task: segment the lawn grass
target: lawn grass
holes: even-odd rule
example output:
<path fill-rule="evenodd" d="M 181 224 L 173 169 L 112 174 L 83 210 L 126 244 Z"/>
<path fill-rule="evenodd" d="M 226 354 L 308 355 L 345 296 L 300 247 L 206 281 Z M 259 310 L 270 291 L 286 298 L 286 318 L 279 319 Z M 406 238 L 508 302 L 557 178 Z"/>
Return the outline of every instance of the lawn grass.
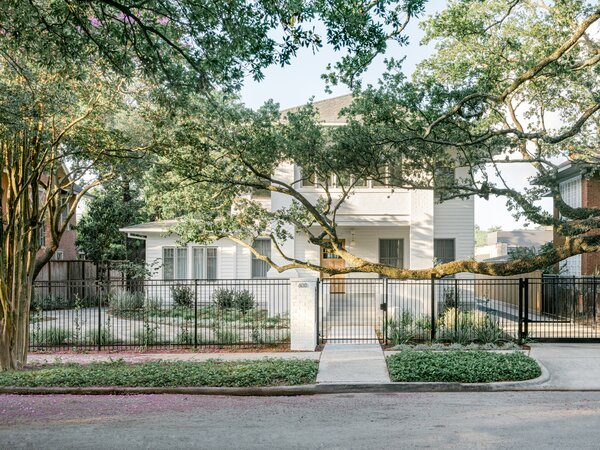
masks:
<path fill-rule="evenodd" d="M 520 352 L 506 353 L 489 352 L 477 351 L 446 351 L 442 352 L 422 351 L 402 351 L 387 358 L 388 368 L 391 380 L 397 382 L 455 382 L 468 383 L 514 381 L 532 379 L 541 375 L 541 370 L 536 361 Z"/>
<path fill-rule="evenodd" d="M 0 386 L 37 387 L 139 386 L 144 387 L 210 386 L 219 387 L 236 387 L 315 384 L 318 365 L 316 361 L 302 360 L 265 359 L 258 361 L 247 361 L 225 362 L 211 360 L 204 362 L 170 362 L 164 361 L 130 364 L 121 360 L 110 362 L 95 363 L 83 365 L 79 364 L 51 364 L 19 371 L 0 372 Z"/>

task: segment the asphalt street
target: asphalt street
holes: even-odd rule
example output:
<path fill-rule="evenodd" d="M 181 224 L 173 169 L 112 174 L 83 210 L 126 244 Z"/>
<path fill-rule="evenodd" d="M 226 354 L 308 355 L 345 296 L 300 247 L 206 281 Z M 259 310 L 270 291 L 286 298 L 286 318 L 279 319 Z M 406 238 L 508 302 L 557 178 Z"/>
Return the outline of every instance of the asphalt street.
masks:
<path fill-rule="evenodd" d="M 600 392 L 498 392 L 494 393 L 418 393 L 329 395 L 294 397 L 242 397 L 163 395 L 111 396 L 0 396 L 0 448 L 5 449 L 137 449 L 194 448 L 236 449 L 255 448 L 265 449 L 300 448 L 391 448 L 492 448 L 597 449 L 600 441 Z"/>

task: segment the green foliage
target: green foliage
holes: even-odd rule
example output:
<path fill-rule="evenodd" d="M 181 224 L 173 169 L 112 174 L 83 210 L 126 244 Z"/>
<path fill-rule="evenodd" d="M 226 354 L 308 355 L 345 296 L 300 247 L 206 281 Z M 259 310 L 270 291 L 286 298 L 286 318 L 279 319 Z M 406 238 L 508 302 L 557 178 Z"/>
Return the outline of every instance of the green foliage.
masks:
<path fill-rule="evenodd" d="M 75 364 L 61 364 L 38 367 L 27 370 L 0 372 L 0 386 L 44 386 L 48 387 L 57 386 L 83 387 L 96 386 L 135 386 L 158 387 L 193 386 L 210 386 L 233 387 L 312 384 L 316 381 L 318 362 L 309 360 L 292 360 L 264 359 L 259 361 L 222 362 L 215 360 L 200 363 L 192 362 L 149 362 L 137 364 L 129 364 L 121 360 L 107 363 L 95 363 L 83 365 Z"/>
<path fill-rule="evenodd" d="M 152 324 L 145 315 L 143 323 L 143 328 L 135 331 L 133 335 L 133 339 L 135 343 L 143 347 L 152 346 L 161 343 L 161 337 L 158 325 Z"/>
<path fill-rule="evenodd" d="M 117 342 L 115 338 L 109 325 L 108 325 L 101 328 L 99 333 L 97 328 L 91 328 L 85 331 L 83 344 L 86 345 L 94 345 L 92 346 L 103 345 L 101 346 L 111 345 Z"/>
<path fill-rule="evenodd" d="M 242 291 L 237 291 L 234 300 L 234 307 L 240 311 L 244 314 L 255 307 L 254 295 L 250 291 L 246 290 L 240 290 Z"/>
<path fill-rule="evenodd" d="M 77 248 L 85 254 L 86 258 L 97 262 L 111 260 L 125 260 L 134 258 L 143 242 L 138 239 L 129 239 L 118 229 L 128 225 L 147 222 L 150 218 L 145 211 L 145 205 L 137 188 L 128 179 L 118 183 L 111 183 L 103 189 L 95 190 L 82 215 L 77 219 Z"/>
<path fill-rule="evenodd" d="M 226 309 L 234 307 L 235 295 L 235 291 L 227 289 L 218 289 L 213 293 L 212 300 L 215 305 L 220 309 Z"/>
<path fill-rule="evenodd" d="M 176 343 L 183 345 L 190 346 L 194 344 L 194 332 L 189 323 L 185 321 L 181 326 L 176 338 Z"/>
<path fill-rule="evenodd" d="M 437 334 L 437 340 L 444 341 L 460 344 L 467 344 L 471 342 L 488 343 L 495 343 L 506 337 L 506 335 L 498 323 L 491 318 L 488 314 L 478 311 L 465 311 L 455 308 L 447 308 L 438 319 L 437 324 L 438 329 Z"/>
<path fill-rule="evenodd" d="M 449 382 L 472 383 L 527 380 L 541 376 L 541 370 L 536 361 L 521 352 L 503 353 L 476 351 L 454 351 L 438 352 L 426 351 L 422 352 L 414 351 L 402 351 L 387 358 L 388 369 L 393 382 Z"/>
<path fill-rule="evenodd" d="M 40 295 L 38 294 L 33 296 L 31 303 L 31 309 L 53 310 L 60 309 L 65 309 L 73 307 L 73 302 L 65 296 L 59 295 Z"/>
<path fill-rule="evenodd" d="M 223 324 L 217 323 L 213 328 L 214 339 L 214 343 L 220 345 L 233 345 L 241 343 L 241 338 L 240 334 L 230 327 Z"/>
<path fill-rule="evenodd" d="M 262 323 L 261 325 L 257 326 L 252 329 L 251 337 L 253 342 L 257 344 L 266 345 L 273 345 L 288 342 L 290 338 L 290 333 L 286 330 L 274 329 L 270 329 L 266 328 Z"/>
<path fill-rule="evenodd" d="M 109 300 L 109 305 L 112 312 L 117 315 L 126 315 L 129 313 L 134 313 L 143 309 L 145 300 L 144 298 L 144 294 L 140 292 L 133 292 L 122 289 L 117 289 L 111 293 Z"/>
<path fill-rule="evenodd" d="M 32 333 L 32 344 L 35 346 L 61 346 L 66 345 L 71 338 L 71 333 L 67 330 L 63 328 L 55 326 L 51 326 L 53 327 L 48 327 L 36 332 Z"/>
<path fill-rule="evenodd" d="M 249 290 L 238 290 L 240 291 L 225 289 L 218 289 L 213 294 L 212 299 L 214 304 L 220 309 L 230 309 L 235 308 L 244 314 L 251 310 L 255 305 L 254 296 Z"/>
<path fill-rule="evenodd" d="M 425 334 L 431 327 L 431 319 L 425 315 L 416 316 L 408 310 L 403 310 L 398 314 L 396 314 L 396 318 L 388 320 L 387 327 L 387 336 L 390 342 L 394 345 L 406 344 L 415 340 L 423 339 Z"/>
<path fill-rule="evenodd" d="M 191 308 L 194 304 L 194 292 L 189 286 L 181 285 L 176 285 L 171 288 L 171 294 L 173 302 L 176 306 L 180 307 L 184 307 Z"/>

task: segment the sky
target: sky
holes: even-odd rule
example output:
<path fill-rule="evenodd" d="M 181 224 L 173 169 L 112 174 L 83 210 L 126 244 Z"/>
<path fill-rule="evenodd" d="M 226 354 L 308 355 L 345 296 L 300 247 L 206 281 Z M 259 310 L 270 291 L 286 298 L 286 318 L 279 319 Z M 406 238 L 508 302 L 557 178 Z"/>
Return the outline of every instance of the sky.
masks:
<path fill-rule="evenodd" d="M 263 81 L 257 82 L 250 77 L 246 79 L 241 94 L 242 100 L 248 107 L 257 108 L 270 99 L 279 103 L 282 109 L 304 104 L 312 98 L 319 100 L 346 94 L 350 90 L 345 86 L 333 86 L 331 95 L 325 92 L 325 82 L 320 78 L 327 65 L 338 60 L 340 56 L 331 48 L 324 47 L 314 54 L 311 49 L 301 49 L 292 63 L 284 67 L 273 66 L 265 70 Z M 504 198 L 491 198 L 487 200 L 475 198 L 475 223 L 485 230 L 493 226 L 501 226 L 503 230 L 524 229 L 524 222 L 515 220 L 506 209 Z M 423 34 L 416 21 L 408 25 L 406 32 L 410 37 L 410 44 L 406 47 L 390 46 L 386 55 L 396 58 L 406 57 L 403 67 L 407 76 L 410 76 L 419 62 L 433 53 L 434 48 L 431 44 L 426 46 L 419 44 Z M 512 165 L 509 171 L 504 171 L 503 175 L 510 187 L 521 189 L 527 188 L 527 178 L 534 173 L 526 167 Z M 375 84 L 384 71 L 384 56 L 375 60 L 363 78 L 363 84 Z M 445 1 L 430 2 L 425 15 L 432 14 L 443 8 Z M 549 211 L 551 207 L 550 199 L 544 199 L 541 204 Z M 317 31 L 321 31 L 317 24 Z"/>

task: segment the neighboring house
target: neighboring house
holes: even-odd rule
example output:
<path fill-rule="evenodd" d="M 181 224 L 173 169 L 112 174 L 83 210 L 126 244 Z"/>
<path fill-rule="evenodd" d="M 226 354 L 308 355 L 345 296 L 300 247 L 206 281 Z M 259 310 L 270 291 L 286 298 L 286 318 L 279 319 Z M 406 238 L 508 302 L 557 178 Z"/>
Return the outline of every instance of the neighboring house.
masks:
<path fill-rule="evenodd" d="M 559 168 L 560 191 L 564 201 L 571 207 L 587 207 L 600 208 L 600 175 L 597 174 L 591 177 L 584 176 L 579 168 L 569 161 L 562 164 Z M 560 263 L 560 274 L 568 276 L 594 275 L 600 273 L 600 252 L 595 252 L 571 257 Z M 555 245 L 562 245 L 564 238 L 554 233 L 554 240 Z M 554 213 L 557 218 L 559 214 L 555 207 Z"/>
<path fill-rule="evenodd" d="M 67 227 L 61 238 L 57 251 L 53 255 L 52 259 L 57 260 L 73 260 L 77 259 L 77 251 L 75 243 L 76 239 L 76 233 L 75 229 L 76 221 L 76 212 L 71 218 Z M 38 256 L 42 256 L 47 246 L 52 241 L 51 228 L 51 220 L 48 216 L 42 226 L 40 227 L 38 236 L 40 248 L 38 251 Z M 76 184 L 72 193 L 65 192 L 61 199 L 62 203 L 71 205 L 74 200 L 74 196 L 81 190 Z M 5 173 L 1 175 L 2 191 L 5 192 L 8 181 Z M 61 220 L 65 220 L 68 214 L 68 208 L 63 208 L 61 215 Z M 59 176 L 66 175 L 65 168 L 59 169 Z M 39 195 L 43 195 L 42 191 Z"/>
<path fill-rule="evenodd" d="M 495 262 L 501 262 L 508 261 L 511 252 L 519 248 L 526 248 L 538 250 L 545 244 L 553 240 L 553 229 L 545 229 L 543 230 L 524 230 L 502 231 L 490 232 L 487 236 L 487 244 L 483 246 L 479 246 L 475 248 L 475 259 L 478 261 Z"/>
<path fill-rule="evenodd" d="M 339 237 L 344 239 L 346 248 L 360 257 L 400 267 L 415 269 L 432 268 L 434 261 L 443 262 L 471 258 L 474 253 L 474 200 L 451 200 L 440 204 L 436 202 L 434 192 L 430 190 L 415 190 L 393 189 L 379 185 L 371 180 L 365 180 L 364 185 L 356 188 L 355 194 L 348 198 L 339 212 L 337 219 Z M 209 245 L 188 244 L 185 248 L 176 246 L 177 236 L 168 233 L 175 221 L 160 221 L 121 228 L 128 236 L 146 239 L 146 260 L 148 264 L 160 263 L 154 279 L 181 279 L 188 278 L 211 279 L 275 277 L 279 275 L 265 263 L 254 258 L 249 250 L 227 239 L 222 239 Z M 282 246 L 285 253 L 298 259 L 335 267 L 344 267 L 344 261 L 312 244 L 290 224 L 288 229 L 295 238 L 287 241 Z M 300 167 L 293 163 L 282 163 L 276 170 L 275 178 L 296 184 L 298 190 L 316 202 L 323 191 L 307 180 L 300 184 Z M 338 117 L 340 110 L 351 102 L 351 96 L 347 95 L 314 103 L 324 126 L 343 125 L 344 121 Z M 284 194 L 267 192 L 267 196 L 259 199 L 266 207 L 275 210 L 289 206 L 293 200 Z M 253 244 L 261 253 L 270 256 L 277 263 L 286 263 L 271 247 L 269 239 L 259 239 Z M 319 275 L 307 270 L 291 270 L 282 275 L 286 277 L 309 276 Z M 377 275 L 357 273 L 347 277 L 368 277 Z M 332 194 L 336 192 L 336 179 L 332 177 Z"/>

